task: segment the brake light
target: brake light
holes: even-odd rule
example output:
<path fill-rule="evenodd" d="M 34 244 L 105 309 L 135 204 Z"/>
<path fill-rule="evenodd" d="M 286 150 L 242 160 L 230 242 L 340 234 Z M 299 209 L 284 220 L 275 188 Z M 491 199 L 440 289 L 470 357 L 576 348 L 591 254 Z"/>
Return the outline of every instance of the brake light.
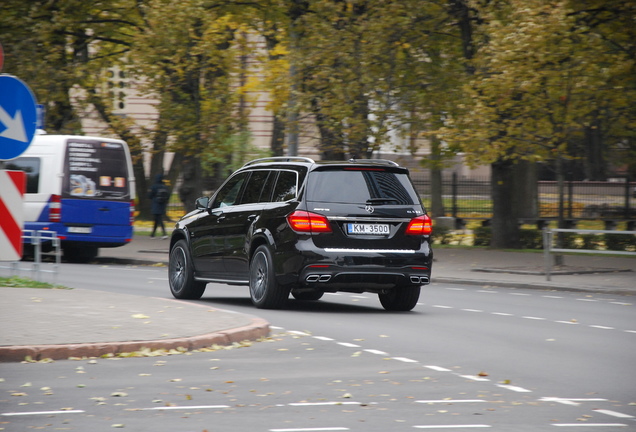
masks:
<path fill-rule="evenodd" d="M 130 224 L 131 226 L 134 225 L 135 215 L 135 202 L 133 199 L 130 203 Z"/>
<path fill-rule="evenodd" d="M 326 217 L 321 215 L 304 211 L 296 211 L 288 216 L 287 219 L 290 226 L 295 232 L 310 233 L 328 233 L 332 232 L 329 222 Z"/>
<path fill-rule="evenodd" d="M 432 232 L 432 221 L 428 215 L 424 215 L 412 219 L 406 229 L 406 235 L 430 235 Z"/>
<path fill-rule="evenodd" d="M 60 195 L 52 195 L 49 204 L 49 222 L 61 222 L 61 199 Z"/>

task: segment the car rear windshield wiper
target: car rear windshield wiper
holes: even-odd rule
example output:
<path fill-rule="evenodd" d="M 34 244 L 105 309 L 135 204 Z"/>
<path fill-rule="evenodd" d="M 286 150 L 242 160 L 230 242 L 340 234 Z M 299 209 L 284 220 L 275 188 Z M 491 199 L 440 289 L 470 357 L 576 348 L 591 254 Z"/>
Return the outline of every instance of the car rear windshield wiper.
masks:
<path fill-rule="evenodd" d="M 396 198 L 392 198 L 386 197 L 384 198 L 370 198 L 365 202 L 368 204 L 374 204 L 379 205 L 377 204 L 392 203 L 396 203 L 400 201 Z"/>

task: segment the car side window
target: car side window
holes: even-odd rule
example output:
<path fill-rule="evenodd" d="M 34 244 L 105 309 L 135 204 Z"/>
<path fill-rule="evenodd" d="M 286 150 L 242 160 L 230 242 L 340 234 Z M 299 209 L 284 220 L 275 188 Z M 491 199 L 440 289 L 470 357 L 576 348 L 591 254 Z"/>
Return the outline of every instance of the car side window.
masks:
<path fill-rule="evenodd" d="M 220 208 L 234 205 L 238 203 L 239 194 L 249 174 L 248 172 L 243 172 L 233 177 L 219 190 L 213 203 L 212 208 Z"/>
<path fill-rule="evenodd" d="M 297 173 L 293 171 L 280 171 L 273 193 L 272 202 L 284 202 L 296 198 L 297 188 Z"/>
<path fill-rule="evenodd" d="M 271 171 L 267 179 L 264 183 L 260 197 L 259 202 L 263 203 L 264 202 L 271 202 L 272 191 L 278 175 L 278 171 Z"/>
<path fill-rule="evenodd" d="M 263 187 L 270 174 L 270 170 L 257 170 L 253 171 L 249 179 L 241 200 L 241 204 L 257 203 L 259 201 Z"/>

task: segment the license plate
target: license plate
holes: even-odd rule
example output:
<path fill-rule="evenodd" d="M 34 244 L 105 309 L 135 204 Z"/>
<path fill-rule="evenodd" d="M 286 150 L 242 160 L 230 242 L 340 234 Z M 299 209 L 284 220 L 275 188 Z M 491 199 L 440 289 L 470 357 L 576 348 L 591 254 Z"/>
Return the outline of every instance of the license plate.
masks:
<path fill-rule="evenodd" d="M 350 223 L 347 224 L 348 234 L 361 235 L 389 235 L 390 231 L 388 224 L 366 224 Z"/>
<path fill-rule="evenodd" d="M 67 231 L 70 233 L 88 234 L 92 233 L 92 227 L 68 227 Z"/>

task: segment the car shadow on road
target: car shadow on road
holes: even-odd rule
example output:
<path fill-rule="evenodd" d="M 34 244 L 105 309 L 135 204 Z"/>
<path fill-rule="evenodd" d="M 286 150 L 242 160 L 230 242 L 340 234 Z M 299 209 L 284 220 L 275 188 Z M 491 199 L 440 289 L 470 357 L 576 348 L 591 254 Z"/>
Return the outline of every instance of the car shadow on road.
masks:
<path fill-rule="evenodd" d="M 328 313 L 339 314 L 343 313 L 372 314 L 398 314 L 402 315 L 406 314 L 419 315 L 423 313 L 416 310 L 408 312 L 399 312 L 387 311 L 383 309 L 379 302 L 377 307 L 358 304 L 347 304 L 331 302 L 327 299 L 323 299 L 315 301 L 307 301 L 290 298 L 286 303 L 284 308 L 279 311 L 311 313 Z M 247 307 L 254 311 L 248 313 L 258 314 L 259 310 L 253 306 L 249 297 L 221 297 L 205 296 L 196 302 L 203 302 L 211 306 L 234 307 Z"/>

